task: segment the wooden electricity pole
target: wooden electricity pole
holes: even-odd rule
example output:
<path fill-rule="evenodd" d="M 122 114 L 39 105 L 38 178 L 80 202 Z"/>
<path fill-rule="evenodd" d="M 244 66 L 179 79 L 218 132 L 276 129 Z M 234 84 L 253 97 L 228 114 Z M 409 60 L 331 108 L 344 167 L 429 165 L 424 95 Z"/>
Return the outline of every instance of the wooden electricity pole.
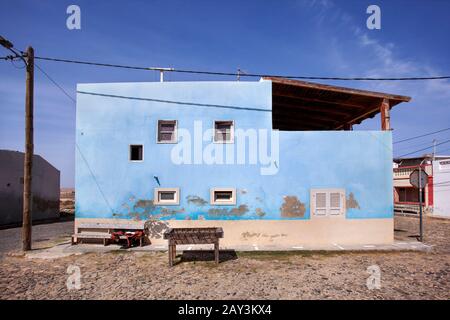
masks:
<path fill-rule="evenodd" d="M 34 144 L 33 143 L 33 108 L 34 86 L 34 50 L 31 46 L 27 48 L 26 55 L 26 59 L 27 63 L 26 68 L 26 90 L 25 113 L 25 148 L 24 171 L 23 207 L 22 249 L 25 251 L 31 250 L 32 236 L 32 172 Z"/>
<path fill-rule="evenodd" d="M 12 60 L 19 58 L 24 62 L 26 69 L 26 86 L 25 109 L 25 147 L 23 189 L 23 217 L 22 240 L 22 247 L 24 251 L 31 250 L 32 236 L 32 174 L 33 152 L 34 147 L 33 142 L 33 111 L 34 89 L 34 49 L 30 46 L 28 47 L 26 52 L 24 53 L 15 49 L 12 43 L 8 40 L 1 36 L 0 37 L 0 45 L 13 53 L 14 55 L 6 57 Z"/>

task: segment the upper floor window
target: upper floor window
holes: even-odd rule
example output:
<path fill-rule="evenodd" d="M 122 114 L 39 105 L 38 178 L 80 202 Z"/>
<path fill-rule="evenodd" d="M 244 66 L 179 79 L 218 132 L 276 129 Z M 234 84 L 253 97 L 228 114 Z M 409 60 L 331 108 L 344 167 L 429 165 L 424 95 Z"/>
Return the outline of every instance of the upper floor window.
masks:
<path fill-rule="evenodd" d="M 234 121 L 214 121 L 214 142 L 217 143 L 233 143 L 234 141 Z"/>
<path fill-rule="evenodd" d="M 158 120 L 157 137 L 157 142 L 160 143 L 177 143 L 177 121 L 175 120 Z"/>
<path fill-rule="evenodd" d="M 130 145 L 129 153 L 129 157 L 130 161 L 143 161 L 143 145 Z"/>

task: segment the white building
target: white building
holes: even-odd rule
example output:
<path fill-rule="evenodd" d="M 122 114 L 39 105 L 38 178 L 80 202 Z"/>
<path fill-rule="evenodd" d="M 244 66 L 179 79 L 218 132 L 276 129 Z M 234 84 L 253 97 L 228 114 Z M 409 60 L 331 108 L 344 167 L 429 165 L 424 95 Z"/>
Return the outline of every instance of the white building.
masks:
<path fill-rule="evenodd" d="M 419 210 L 419 190 L 410 184 L 409 179 L 411 172 L 421 167 L 428 175 L 428 184 L 424 189 L 422 195 L 422 202 L 425 213 L 436 216 L 450 217 L 450 156 L 437 156 L 433 157 L 428 155 L 419 157 L 394 159 L 393 178 L 394 176 L 394 203 L 395 211 L 400 212 L 410 212 L 417 213 Z"/>

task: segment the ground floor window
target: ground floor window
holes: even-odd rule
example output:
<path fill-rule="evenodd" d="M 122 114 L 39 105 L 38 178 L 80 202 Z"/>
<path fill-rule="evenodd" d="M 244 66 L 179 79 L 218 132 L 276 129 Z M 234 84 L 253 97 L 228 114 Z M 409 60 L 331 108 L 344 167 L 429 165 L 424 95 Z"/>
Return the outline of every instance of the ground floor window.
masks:
<path fill-rule="evenodd" d="M 311 189 L 311 214 L 314 216 L 344 216 L 345 212 L 345 189 Z"/>
<path fill-rule="evenodd" d="M 155 188 L 154 195 L 154 204 L 157 205 L 179 205 L 179 188 Z"/>
<path fill-rule="evenodd" d="M 415 203 L 419 203 L 419 192 L 417 188 L 413 187 L 396 187 L 395 190 L 396 191 L 395 198 L 396 202 Z M 422 202 L 425 203 L 425 193 L 423 190 L 422 195 Z"/>
<path fill-rule="evenodd" d="M 210 203 L 213 205 L 235 205 L 236 203 L 236 190 L 233 188 L 212 188 L 210 192 Z"/>

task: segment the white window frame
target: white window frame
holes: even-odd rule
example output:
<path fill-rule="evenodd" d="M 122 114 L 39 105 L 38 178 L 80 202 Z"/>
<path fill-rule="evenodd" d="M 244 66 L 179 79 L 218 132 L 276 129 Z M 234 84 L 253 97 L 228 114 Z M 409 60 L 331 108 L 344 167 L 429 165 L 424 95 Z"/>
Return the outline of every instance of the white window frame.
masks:
<path fill-rule="evenodd" d="M 213 205 L 236 205 L 236 189 L 234 188 L 226 188 L 218 187 L 216 188 L 211 188 L 210 191 L 210 204 Z M 215 198 L 215 192 L 232 192 L 232 198 L 229 200 L 222 200 L 216 201 Z"/>
<path fill-rule="evenodd" d="M 156 140 L 157 144 L 174 144 L 178 143 L 178 120 L 174 120 L 160 119 L 158 121 L 157 119 L 156 132 Z M 170 141 L 160 141 L 159 138 L 159 134 L 160 122 L 175 122 L 174 135 L 174 139 Z"/>
<path fill-rule="evenodd" d="M 129 155 L 129 161 L 132 162 L 143 162 L 144 160 L 144 144 L 141 144 L 135 143 L 133 144 L 129 144 L 129 149 L 128 147 Z M 141 146 L 142 148 L 142 159 L 140 160 L 132 160 L 131 157 L 131 147 L 133 146 Z"/>
<path fill-rule="evenodd" d="M 337 188 L 331 188 L 327 189 L 310 189 L 310 209 L 311 217 L 317 218 L 328 217 L 345 217 L 346 211 L 346 194 L 345 189 Z M 325 199 L 325 207 L 321 208 L 317 208 L 316 198 L 318 193 L 324 193 L 326 198 Z M 338 193 L 340 198 L 340 207 L 331 207 L 331 194 L 335 194 L 333 193 Z"/>
<path fill-rule="evenodd" d="M 155 205 L 179 205 L 180 199 L 180 189 L 178 188 L 155 188 L 154 191 L 154 201 L 153 201 Z M 174 200 L 160 200 L 159 197 L 159 193 L 162 192 L 175 192 L 175 196 Z"/>
<path fill-rule="evenodd" d="M 235 129 L 235 121 L 233 120 L 214 120 L 213 123 L 213 143 L 220 144 L 232 144 L 234 143 Z M 225 141 L 217 141 L 216 138 L 216 122 L 231 122 L 230 139 L 231 140 Z"/>

